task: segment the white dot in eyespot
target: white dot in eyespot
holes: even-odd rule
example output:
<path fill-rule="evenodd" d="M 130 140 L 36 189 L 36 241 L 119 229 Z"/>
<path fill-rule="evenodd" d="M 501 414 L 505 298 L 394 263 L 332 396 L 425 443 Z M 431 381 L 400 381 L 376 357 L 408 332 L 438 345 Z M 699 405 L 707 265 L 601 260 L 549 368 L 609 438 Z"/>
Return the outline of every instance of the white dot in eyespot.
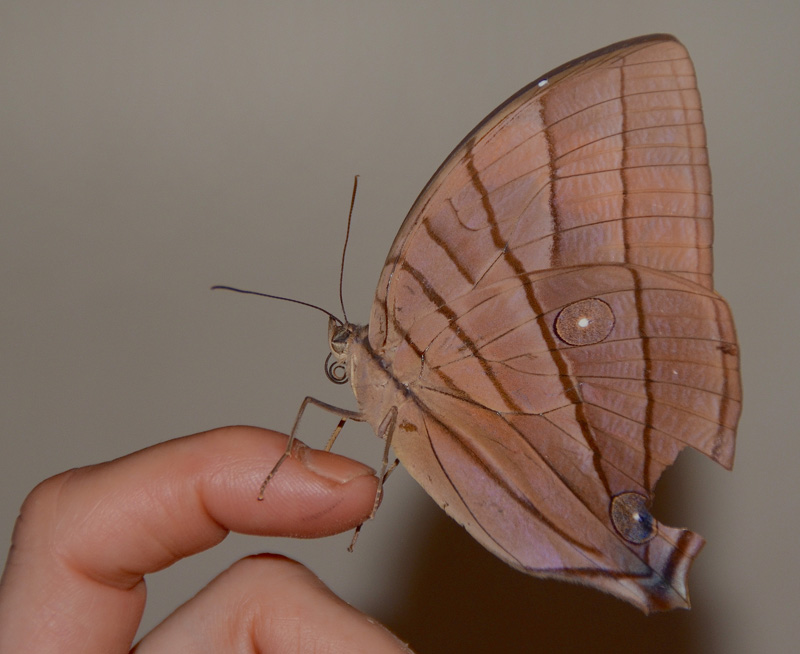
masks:
<path fill-rule="evenodd" d="M 577 323 L 578 327 L 584 328 L 588 327 L 589 323 L 589 319 L 585 317 L 582 317 L 578 319 Z"/>

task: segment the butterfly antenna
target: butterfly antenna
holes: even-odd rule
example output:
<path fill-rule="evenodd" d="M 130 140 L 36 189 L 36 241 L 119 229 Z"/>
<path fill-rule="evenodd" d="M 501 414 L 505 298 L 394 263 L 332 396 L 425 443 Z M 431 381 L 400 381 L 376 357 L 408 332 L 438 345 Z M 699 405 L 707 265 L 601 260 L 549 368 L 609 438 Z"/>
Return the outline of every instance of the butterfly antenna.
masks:
<path fill-rule="evenodd" d="M 306 302 L 290 298 L 269 294 L 253 291 L 240 289 L 233 287 L 221 285 L 216 285 L 211 287 L 211 290 L 216 290 L 218 289 L 231 291 L 244 294 L 250 294 L 264 297 L 272 299 L 280 300 L 294 303 L 313 308 L 327 315 L 332 319 L 339 324 L 343 322 L 336 316 L 330 312 L 316 305 Z"/>
<path fill-rule="evenodd" d="M 350 231 L 352 217 L 356 195 L 359 175 L 355 175 L 350 208 L 348 216 L 345 240 L 342 255 L 342 259 L 340 269 L 339 292 L 340 305 L 343 313 L 345 323 L 349 323 L 343 301 L 343 279 L 346 254 Z"/>

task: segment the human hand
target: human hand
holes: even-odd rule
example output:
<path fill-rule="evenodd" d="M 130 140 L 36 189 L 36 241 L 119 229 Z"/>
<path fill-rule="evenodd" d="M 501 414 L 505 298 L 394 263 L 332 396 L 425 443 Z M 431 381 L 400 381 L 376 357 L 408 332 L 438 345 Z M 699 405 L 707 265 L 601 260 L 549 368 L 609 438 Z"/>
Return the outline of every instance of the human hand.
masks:
<path fill-rule="evenodd" d="M 347 458 L 299 445 L 267 487 L 264 502 L 255 501 L 255 490 L 285 449 L 286 435 L 252 427 L 228 427 L 169 441 L 110 462 L 68 471 L 40 483 L 25 500 L 15 527 L 10 554 L 0 584 L 0 652 L 116 653 L 130 651 L 146 600 L 145 575 L 220 543 L 230 531 L 268 536 L 320 537 L 352 529 L 371 513 L 377 482 L 372 470 Z M 385 628 L 340 600 L 303 566 L 283 557 L 267 554 L 240 559 L 137 643 L 134 652 L 282 652 L 321 651 L 377 654 L 411 652 Z"/>

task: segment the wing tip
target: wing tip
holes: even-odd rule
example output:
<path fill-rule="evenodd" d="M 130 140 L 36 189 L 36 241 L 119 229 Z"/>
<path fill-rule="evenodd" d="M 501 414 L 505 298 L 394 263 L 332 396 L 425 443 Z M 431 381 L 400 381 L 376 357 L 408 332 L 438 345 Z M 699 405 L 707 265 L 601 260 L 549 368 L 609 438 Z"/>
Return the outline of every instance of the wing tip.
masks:
<path fill-rule="evenodd" d="M 652 542 L 648 552 L 648 564 L 651 569 L 651 575 L 637 580 L 641 592 L 640 603 L 634 602 L 646 614 L 668 611 L 674 609 L 691 609 L 688 585 L 688 575 L 693 561 L 705 544 L 703 537 L 689 530 L 672 528 L 660 525 L 658 537 Z"/>
<path fill-rule="evenodd" d="M 659 525 L 658 534 L 654 539 L 643 545 L 636 555 L 639 561 L 634 565 L 621 567 L 616 570 L 602 569 L 567 569 L 555 574 L 548 574 L 541 571 L 527 571 L 538 576 L 550 576 L 590 586 L 628 602 L 647 615 L 679 609 L 691 609 L 688 587 L 688 574 L 693 561 L 706 542 L 700 535 L 685 529 L 678 529 Z"/>

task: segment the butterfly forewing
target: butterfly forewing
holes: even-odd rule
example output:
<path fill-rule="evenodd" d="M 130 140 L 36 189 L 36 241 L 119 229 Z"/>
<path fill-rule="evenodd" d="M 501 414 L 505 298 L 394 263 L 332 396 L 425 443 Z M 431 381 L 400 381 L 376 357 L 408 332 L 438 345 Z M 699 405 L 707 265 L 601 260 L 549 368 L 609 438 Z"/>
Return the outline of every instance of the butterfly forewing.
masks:
<path fill-rule="evenodd" d="M 683 275 L 711 288 L 711 209 L 710 180 L 699 96 L 692 65 L 685 48 L 671 36 L 656 36 L 620 43 L 566 65 L 532 83 L 494 111 L 451 154 L 420 195 L 398 233 L 381 276 L 370 323 L 372 346 L 379 346 L 392 330 L 385 326 L 392 303 L 400 305 L 404 288 L 392 278 L 405 261 L 414 265 L 434 287 L 466 292 L 493 266 L 498 277 L 519 273 L 503 250 L 539 268 L 585 263 L 624 262 L 637 263 Z"/>
<path fill-rule="evenodd" d="M 528 86 L 496 110 L 455 149 L 422 192 L 399 231 L 381 275 L 367 334 L 355 337 L 349 352 L 352 383 L 363 414 L 381 436 L 389 437 L 399 458 L 433 498 L 490 550 L 514 566 L 533 574 L 584 582 L 620 596 L 647 611 L 689 605 L 685 574 L 704 541 L 695 533 L 658 524 L 647 509 L 658 477 L 687 444 L 730 468 L 741 397 L 736 339 L 728 306 L 713 290 L 711 274 L 712 209 L 703 123 L 692 64 L 684 47 L 671 36 L 657 35 L 620 43 L 569 63 Z M 391 411 L 393 432 L 380 433 Z"/>

